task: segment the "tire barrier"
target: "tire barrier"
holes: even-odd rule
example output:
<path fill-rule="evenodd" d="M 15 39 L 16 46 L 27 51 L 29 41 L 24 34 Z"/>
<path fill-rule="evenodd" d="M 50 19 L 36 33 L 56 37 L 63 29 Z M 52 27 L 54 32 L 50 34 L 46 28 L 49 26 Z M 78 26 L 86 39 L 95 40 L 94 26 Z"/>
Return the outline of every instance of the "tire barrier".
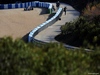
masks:
<path fill-rule="evenodd" d="M 30 2 L 20 3 L 8 4 L 0 4 L 0 9 L 9 9 L 22 8 L 27 8 L 28 6 L 35 7 L 47 8 L 48 9 L 50 14 L 52 13 L 52 4 L 47 2 L 41 2 L 37 1 L 34 1 Z"/>
<path fill-rule="evenodd" d="M 28 38 L 28 42 L 39 43 L 43 43 L 41 44 L 47 43 L 42 41 L 41 41 L 34 38 L 38 33 L 45 29 L 49 26 L 53 24 L 58 20 L 59 20 L 59 19 L 63 12 L 63 9 L 61 8 L 59 8 L 55 15 L 51 18 L 45 22 L 41 24 L 30 32 Z"/>

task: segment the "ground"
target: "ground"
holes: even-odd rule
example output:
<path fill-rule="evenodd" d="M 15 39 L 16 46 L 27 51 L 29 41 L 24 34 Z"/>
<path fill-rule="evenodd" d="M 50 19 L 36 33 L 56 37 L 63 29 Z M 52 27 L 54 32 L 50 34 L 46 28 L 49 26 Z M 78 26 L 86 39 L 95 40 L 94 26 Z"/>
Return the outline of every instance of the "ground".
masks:
<path fill-rule="evenodd" d="M 44 10 L 46 9 L 40 8 L 34 8 L 34 10 L 28 11 L 24 11 L 24 9 L 22 8 L 20 9 L 8 9 L 0 10 L 0 38 L 6 36 L 10 36 L 14 39 L 18 38 L 22 38 L 23 37 L 36 27 L 47 20 L 48 19 L 48 15 L 50 15 L 43 12 L 46 12 Z"/>

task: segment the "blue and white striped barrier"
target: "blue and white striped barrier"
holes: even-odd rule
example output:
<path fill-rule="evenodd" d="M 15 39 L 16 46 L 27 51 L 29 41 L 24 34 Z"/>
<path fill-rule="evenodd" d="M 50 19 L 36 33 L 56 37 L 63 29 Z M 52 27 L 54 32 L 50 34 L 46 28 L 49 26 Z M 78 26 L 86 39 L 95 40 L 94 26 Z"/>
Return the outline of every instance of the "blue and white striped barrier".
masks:
<path fill-rule="evenodd" d="M 38 7 L 46 8 L 51 9 L 52 9 L 52 4 L 45 2 L 33 1 L 34 2 L 29 2 L 21 3 L 9 4 L 0 4 L 0 9 L 8 9 L 21 8 L 25 8 L 29 6 Z"/>

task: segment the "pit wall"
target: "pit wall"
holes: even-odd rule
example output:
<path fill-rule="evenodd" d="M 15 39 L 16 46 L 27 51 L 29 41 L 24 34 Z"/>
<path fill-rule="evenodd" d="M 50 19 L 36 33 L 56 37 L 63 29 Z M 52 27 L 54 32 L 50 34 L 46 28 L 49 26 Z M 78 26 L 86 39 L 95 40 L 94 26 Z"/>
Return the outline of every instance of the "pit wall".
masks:
<path fill-rule="evenodd" d="M 29 6 L 36 7 L 47 8 L 50 14 L 52 13 L 52 4 L 47 2 L 41 2 L 37 1 L 33 1 L 31 2 L 20 3 L 8 4 L 0 4 L 0 9 L 9 9 L 22 8 L 27 8 Z"/>
<path fill-rule="evenodd" d="M 45 22 L 41 24 L 30 32 L 28 38 L 28 42 L 39 43 L 43 43 L 41 44 L 47 43 L 42 41 L 41 41 L 34 38 L 38 33 L 45 29 L 49 26 L 52 25 L 57 21 L 58 21 L 61 16 L 63 12 L 63 9 L 61 8 L 59 8 L 55 15 L 51 18 Z"/>

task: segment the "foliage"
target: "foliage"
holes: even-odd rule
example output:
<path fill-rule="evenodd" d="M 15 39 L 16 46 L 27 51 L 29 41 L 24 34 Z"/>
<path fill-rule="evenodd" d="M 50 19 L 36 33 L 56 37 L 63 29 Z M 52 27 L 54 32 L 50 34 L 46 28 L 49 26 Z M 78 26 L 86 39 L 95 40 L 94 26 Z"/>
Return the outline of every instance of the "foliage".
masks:
<path fill-rule="evenodd" d="M 33 67 L 31 65 L 34 63 L 31 61 L 29 61 L 33 59 L 32 56 L 32 52 L 31 54 L 32 50 L 22 41 L 17 40 L 15 41 L 11 41 L 13 40 L 9 37 L 5 38 L 0 39 L 0 75 L 19 75 L 17 74 L 22 75 L 27 72 L 32 71 Z"/>
<path fill-rule="evenodd" d="M 48 45 L 42 46 L 41 48 L 37 47 L 32 44 L 31 43 L 27 44 L 22 41 L 17 39 L 18 40 L 12 41 L 13 40 L 9 37 L 4 38 L 0 39 L 0 75 L 87 75 L 88 73 L 92 73 L 94 72 L 99 73 L 100 71 L 100 55 L 100 51 L 98 50 L 94 52 L 86 52 L 83 50 L 82 49 L 73 51 L 71 50 L 66 50 L 63 46 L 63 45 L 55 43 L 52 43 Z M 99 47 L 98 49 L 100 49 Z"/>
<path fill-rule="evenodd" d="M 100 15 L 100 2 L 98 2 L 94 1 L 94 2 L 87 4 L 86 8 L 84 9 L 82 15 L 89 18 L 90 17 L 91 18 L 95 16 Z"/>
<path fill-rule="evenodd" d="M 100 16 L 95 16 L 95 17 L 91 19 L 87 19 L 83 17 L 78 18 L 78 19 L 73 22 L 67 22 L 65 25 L 61 26 L 61 34 L 59 34 L 63 37 L 58 37 L 57 41 L 58 40 L 60 40 L 60 41 L 65 43 L 79 46 L 83 46 L 88 47 L 89 45 L 93 45 L 95 47 L 100 46 L 100 41 L 99 43 L 100 39 L 100 32 L 99 34 L 100 30 Z"/>
<path fill-rule="evenodd" d="M 17 38 L 14 42 L 11 37 L 7 37 L 5 38 L 1 38 L 0 41 L 0 75 L 87 75 L 90 73 L 99 73 L 100 71 L 100 48 L 98 47 L 96 47 L 95 52 L 86 52 L 82 49 L 71 51 L 73 50 L 66 50 L 62 45 L 54 43 L 48 44 L 50 45 L 45 45 L 41 47 L 37 47 L 31 43 L 27 44 L 22 41 L 18 39 Z M 89 39 L 93 41 L 92 42 L 94 45 L 95 43 L 99 44 L 100 39 L 100 35 L 98 35 L 100 31 L 99 30 L 100 22 L 100 18 L 99 17 L 95 17 L 93 21 L 93 23 L 91 19 L 89 22 L 85 19 L 84 18 L 80 18 L 79 21 L 76 21 L 72 23 L 66 23 L 65 27 L 61 27 L 63 36 L 64 35 L 73 33 L 75 38 L 76 38 L 81 35 L 82 38 L 84 34 L 85 37 L 86 38 L 84 43 L 86 43 L 88 38 Z M 9 3 L 10 2 L 16 2 L 16 0 L 4 0 L 0 2 L 2 3 L 3 2 Z M 87 32 L 90 33 L 89 36 L 87 36 L 85 36 L 89 34 L 87 34 Z M 69 0 L 72 1 L 74 4 L 73 0 Z M 26 1 L 28 1 L 28 0 L 24 0 Z M 95 35 L 96 32 L 97 35 Z M 80 37 L 78 38 L 79 40 L 80 38 Z M 98 20 L 99 18 L 99 21 L 96 20 Z M 94 34 L 92 34 L 93 32 Z M 90 35 L 91 37 L 89 37 Z M 82 29 L 79 29 L 80 28 Z M 93 38 L 92 36 L 93 35 Z"/>

